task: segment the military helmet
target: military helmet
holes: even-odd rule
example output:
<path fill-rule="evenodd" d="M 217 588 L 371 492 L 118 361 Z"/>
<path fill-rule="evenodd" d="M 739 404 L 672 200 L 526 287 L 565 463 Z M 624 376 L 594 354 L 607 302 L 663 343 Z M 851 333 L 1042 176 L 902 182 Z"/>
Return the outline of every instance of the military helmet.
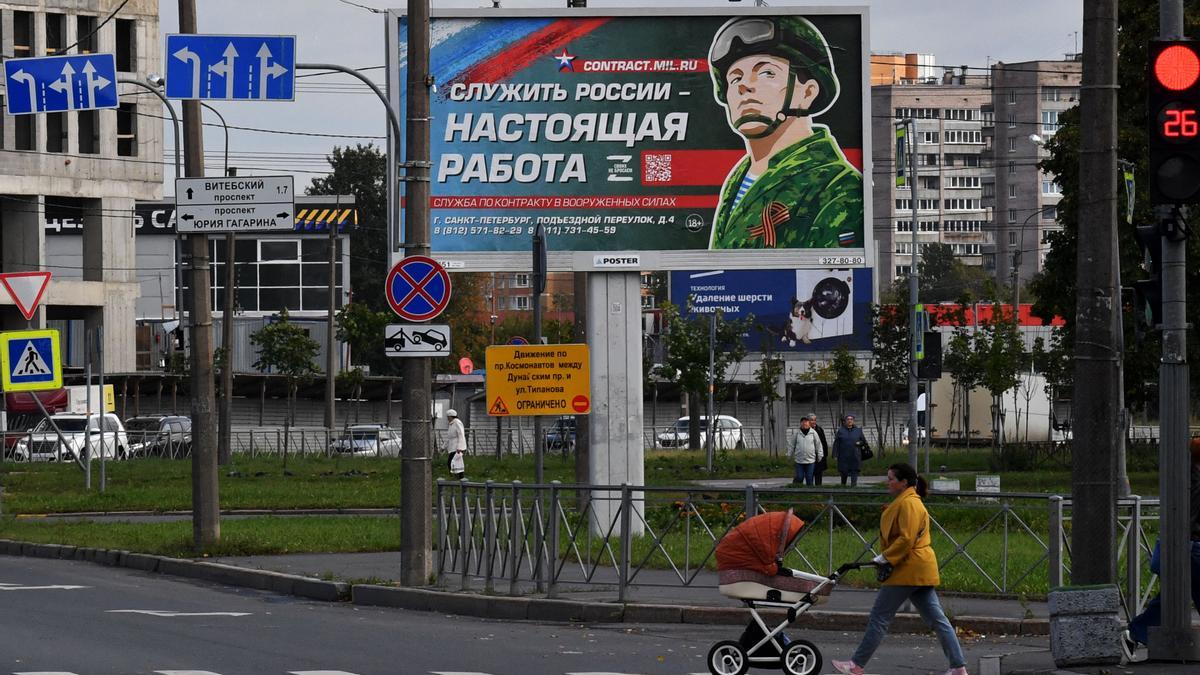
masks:
<path fill-rule="evenodd" d="M 729 67 L 743 57 L 756 54 L 767 54 L 788 60 L 793 71 L 798 68 L 807 72 L 819 85 L 820 93 L 806 114 L 820 114 L 836 100 L 839 87 L 828 45 L 820 31 L 807 20 L 796 16 L 753 16 L 733 19 L 722 26 L 715 36 L 709 53 L 710 71 L 714 82 L 716 98 L 722 103 L 726 102 L 727 89 L 726 74 Z"/>

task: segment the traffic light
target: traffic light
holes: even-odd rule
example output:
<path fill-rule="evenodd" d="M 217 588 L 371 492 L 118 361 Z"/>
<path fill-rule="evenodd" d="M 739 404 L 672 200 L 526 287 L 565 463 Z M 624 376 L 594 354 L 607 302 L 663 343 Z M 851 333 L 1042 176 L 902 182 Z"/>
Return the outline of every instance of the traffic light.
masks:
<path fill-rule="evenodd" d="M 1148 67 L 1149 173 L 1152 204 L 1182 204 L 1195 202 L 1200 195 L 1200 43 L 1188 40 L 1150 41 Z"/>
<path fill-rule="evenodd" d="M 1133 285 L 1137 315 L 1135 319 L 1139 334 L 1145 328 L 1153 329 L 1162 323 L 1162 280 L 1161 276 L 1163 235 L 1160 223 L 1149 225 L 1137 225 L 1135 236 L 1144 253 L 1143 269 L 1150 274 L 1148 279 L 1135 281 Z"/>

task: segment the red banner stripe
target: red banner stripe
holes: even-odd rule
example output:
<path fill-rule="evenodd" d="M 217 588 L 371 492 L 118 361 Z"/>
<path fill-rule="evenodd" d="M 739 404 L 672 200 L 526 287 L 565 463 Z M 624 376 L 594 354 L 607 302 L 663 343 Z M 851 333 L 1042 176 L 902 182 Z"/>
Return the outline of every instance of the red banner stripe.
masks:
<path fill-rule="evenodd" d="M 565 19 L 557 21 L 532 34 L 485 61 L 478 64 L 454 78 L 455 82 L 476 83 L 493 83 L 506 80 L 515 73 L 525 68 L 539 58 L 551 58 L 552 54 L 569 43 L 590 33 L 610 20 L 607 16 L 587 19 Z"/>

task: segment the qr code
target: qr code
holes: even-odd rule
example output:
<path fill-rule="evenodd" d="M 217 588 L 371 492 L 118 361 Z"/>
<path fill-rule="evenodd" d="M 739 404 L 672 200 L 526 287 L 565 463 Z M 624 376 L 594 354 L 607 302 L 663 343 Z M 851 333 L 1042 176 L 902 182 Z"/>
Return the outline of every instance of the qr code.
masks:
<path fill-rule="evenodd" d="M 648 183 L 669 183 L 672 179 L 672 160 L 673 158 L 671 154 L 646 154 L 644 157 L 644 175 L 643 182 Z"/>

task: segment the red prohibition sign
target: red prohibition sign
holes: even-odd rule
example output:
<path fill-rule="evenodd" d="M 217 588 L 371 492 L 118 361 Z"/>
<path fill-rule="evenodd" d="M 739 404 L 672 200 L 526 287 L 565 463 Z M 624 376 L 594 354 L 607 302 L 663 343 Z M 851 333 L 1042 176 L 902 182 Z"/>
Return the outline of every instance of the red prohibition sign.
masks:
<path fill-rule="evenodd" d="M 416 322 L 429 320 L 439 315 L 447 306 L 451 296 L 451 282 L 448 273 L 437 261 L 425 256 L 408 256 L 393 266 L 386 280 L 385 293 L 392 309 L 402 318 Z"/>

